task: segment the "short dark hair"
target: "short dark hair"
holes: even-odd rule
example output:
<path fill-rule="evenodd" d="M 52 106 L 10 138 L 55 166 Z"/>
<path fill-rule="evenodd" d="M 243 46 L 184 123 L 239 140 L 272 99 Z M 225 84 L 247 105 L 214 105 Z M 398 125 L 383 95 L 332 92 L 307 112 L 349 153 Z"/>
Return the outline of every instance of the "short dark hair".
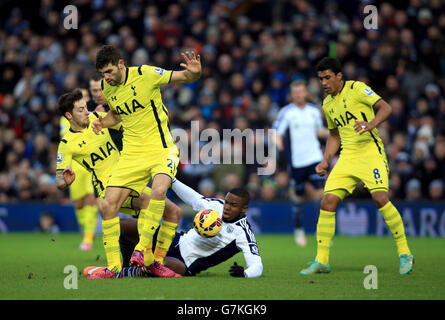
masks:
<path fill-rule="evenodd" d="M 248 205 L 250 201 L 250 195 L 248 191 L 246 189 L 242 188 L 234 188 L 230 190 L 229 193 L 231 193 L 236 196 L 240 197 L 243 201 L 245 205 Z"/>
<path fill-rule="evenodd" d="M 115 47 L 111 45 L 105 45 L 97 52 L 96 59 L 96 69 L 99 70 L 106 66 L 110 63 L 112 63 L 112 65 L 118 65 L 119 60 L 122 59 L 121 55 L 118 49 Z"/>
<path fill-rule="evenodd" d="M 72 91 L 67 93 L 66 93 L 59 97 L 58 102 L 58 108 L 60 115 L 65 116 L 66 111 L 67 112 L 72 113 L 72 111 L 74 107 L 74 103 L 82 99 L 83 95 L 80 89 L 76 89 Z"/>
<path fill-rule="evenodd" d="M 92 75 L 91 80 L 95 81 L 99 81 L 103 79 L 103 75 L 99 72 L 94 72 L 93 77 Z"/>
<path fill-rule="evenodd" d="M 323 71 L 330 70 L 335 74 L 337 74 L 342 71 L 341 63 L 338 59 L 331 57 L 325 57 L 319 61 L 316 66 L 316 71 L 318 72 Z"/>

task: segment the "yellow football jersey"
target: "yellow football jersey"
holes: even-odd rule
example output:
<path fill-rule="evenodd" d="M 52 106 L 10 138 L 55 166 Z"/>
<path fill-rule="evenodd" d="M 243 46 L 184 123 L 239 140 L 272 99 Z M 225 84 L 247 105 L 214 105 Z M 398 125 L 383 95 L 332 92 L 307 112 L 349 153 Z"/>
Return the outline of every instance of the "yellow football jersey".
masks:
<path fill-rule="evenodd" d="M 154 149 L 166 149 L 175 143 L 171 137 L 168 119 L 168 112 L 162 101 L 160 85 L 169 83 L 171 80 L 172 71 L 153 66 L 144 65 L 137 67 L 126 67 L 126 77 L 122 85 L 112 86 L 102 80 L 102 92 L 110 108 L 118 113 L 121 117 L 124 130 L 123 135 L 123 153 L 132 152 L 138 153 Z"/>
<path fill-rule="evenodd" d="M 359 81 L 346 81 L 343 88 L 340 93 L 335 96 L 329 95 L 323 100 L 323 111 L 326 117 L 328 128 L 331 129 L 337 128 L 341 139 L 342 154 L 356 153 L 358 148 L 367 143 L 374 143 L 379 151 L 380 155 L 384 153 L 383 144 L 379 136 L 377 127 L 370 132 L 361 135 L 355 131 L 353 127 L 356 121 L 365 121 L 369 122 L 373 120 L 375 116 L 373 105 L 382 98 L 377 94 L 368 86 L 364 83 Z"/>
<path fill-rule="evenodd" d="M 94 194 L 94 190 L 92 180 L 92 174 L 88 171 L 82 166 L 76 162 L 73 162 L 71 166 L 76 175 L 75 181 L 71 184 L 69 188 L 69 192 L 71 200 L 75 201 L 76 200 L 81 199 L 87 195 Z M 69 121 L 62 115 L 60 118 L 60 129 L 59 133 L 61 138 L 69 131 L 70 125 Z"/>
<path fill-rule="evenodd" d="M 92 129 L 91 123 L 101 115 L 104 117 L 107 113 L 94 112 L 89 115 L 90 121 L 90 125 L 86 128 L 80 131 L 74 131 L 70 127 L 59 143 L 57 155 L 57 169 L 63 170 L 74 161 L 92 173 L 93 179 L 93 184 L 99 195 L 105 189 L 110 175 L 113 169 L 118 162 L 119 156 L 119 152 L 110 135 L 108 129 L 103 129 L 97 136 Z"/>

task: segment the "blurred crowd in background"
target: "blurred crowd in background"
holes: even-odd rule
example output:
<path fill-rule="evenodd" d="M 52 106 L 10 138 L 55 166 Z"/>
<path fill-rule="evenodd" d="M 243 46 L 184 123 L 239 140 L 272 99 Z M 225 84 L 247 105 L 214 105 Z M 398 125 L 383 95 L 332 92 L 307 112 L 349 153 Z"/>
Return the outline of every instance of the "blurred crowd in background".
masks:
<path fill-rule="evenodd" d="M 78 29 L 66 29 L 63 24 L 65 3 L 56 0 L 24 1 L 5 1 L 0 11 L 0 202 L 30 201 L 34 200 L 57 201 L 66 199 L 67 193 L 59 191 L 55 185 L 56 152 L 59 139 L 59 115 L 57 111 L 57 97 L 78 87 L 87 88 L 94 73 L 95 54 L 103 44 L 112 44 L 120 48 L 127 66 L 147 64 L 180 71 L 181 51 L 193 50 L 201 55 L 203 74 L 198 81 L 189 85 L 172 85 L 163 87 L 163 100 L 169 111 L 172 126 L 189 130 L 191 121 L 199 121 L 200 129 L 247 128 L 258 129 L 271 127 L 279 110 L 289 102 L 289 84 L 296 79 L 306 81 L 310 101 L 321 108 L 323 93 L 314 69 L 317 60 L 329 54 L 342 61 L 344 78 L 360 80 L 368 84 L 394 107 L 392 115 L 379 129 L 390 163 L 390 187 L 392 199 L 415 201 L 422 199 L 439 200 L 444 198 L 445 166 L 445 6 L 442 0 L 378 1 L 240 0 L 203 1 L 179 0 L 174 3 L 162 0 L 150 1 L 84 0 L 70 1 L 78 10 Z M 278 165 L 275 175 L 258 177 L 255 165 L 213 165 L 191 164 L 183 159 L 177 177 L 207 196 L 220 196 L 234 186 L 247 185 L 253 198 L 266 201 L 287 200 L 289 187 L 286 152 L 278 153 Z M 365 16 L 362 9 L 370 3 L 378 8 L 378 30 L 366 30 L 363 24 Z M 365 193 L 358 190 L 353 196 L 360 197 Z"/>

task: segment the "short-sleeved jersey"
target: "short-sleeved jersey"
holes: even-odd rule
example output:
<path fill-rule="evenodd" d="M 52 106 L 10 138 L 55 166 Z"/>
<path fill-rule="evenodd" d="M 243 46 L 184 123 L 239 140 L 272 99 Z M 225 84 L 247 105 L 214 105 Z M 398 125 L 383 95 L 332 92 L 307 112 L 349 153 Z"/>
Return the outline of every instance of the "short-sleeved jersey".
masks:
<path fill-rule="evenodd" d="M 124 83 L 116 86 L 112 86 L 102 80 L 102 91 L 104 96 L 108 103 L 109 107 L 121 116 L 123 128 L 123 153 L 130 152 L 134 152 L 138 153 L 153 149 L 166 149 L 174 144 L 170 131 L 168 119 L 168 112 L 162 101 L 160 85 L 169 83 L 171 81 L 172 71 L 156 67 L 145 65 L 137 67 L 127 67 Z"/>
<path fill-rule="evenodd" d="M 59 134 L 61 138 L 69 131 L 70 125 L 69 121 L 63 116 L 61 116 L 60 119 L 60 127 Z"/>
<path fill-rule="evenodd" d="M 92 179 L 92 174 L 88 171 L 82 166 L 76 162 L 72 162 L 72 170 L 76 173 L 76 178 L 74 182 L 70 185 L 69 190 L 70 198 L 73 200 L 83 199 L 82 198 L 89 194 L 94 194 Z M 62 115 L 60 118 L 60 129 L 59 133 L 61 138 L 69 131 L 70 125 L 69 121 Z"/>
<path fill-rule="evenodd" d="M 92 173 L 93 177 L 93 184 L 98 193 L 104 190 L 109 177 L 113 169 L 118 162 L 119 156 L 119 152 L 110 135 L 108 129 L 103 129 L 97 136 L 92 129 L 91 123 L 101 115 L 104 117 L 106 113 L 94 112 L 89 115 L 90 121 L 90 125 L 86 128 L 80 131 L 74 131 L 70 127 L 59 143 L 57 155 L 57 170 L 63 170 L 74 161 Z"/>
<path fill-rule="evenodd" d="M 337 128 L 340 136 L 342 149 L 342 154 L 349 154 L 357 152 L 357 148 L 367 143 L 374 143 L 382 154 L 383 151 L 383 144 L 379 136 L 377 127 L 370 132 L 361 135 L 355 131 L 353 127 L 356 121 L 365 121 L 369 122 L 373 120 L 375 116 L 373 105 L 382 98 L 377 94 L 368 86 L 364 83 L 359 81 L 346 81 L 342 90 L 336 96 L 328 95 L 323 102 L 323 111 L 326 117 L 328 128 L 331 129 Z"/>

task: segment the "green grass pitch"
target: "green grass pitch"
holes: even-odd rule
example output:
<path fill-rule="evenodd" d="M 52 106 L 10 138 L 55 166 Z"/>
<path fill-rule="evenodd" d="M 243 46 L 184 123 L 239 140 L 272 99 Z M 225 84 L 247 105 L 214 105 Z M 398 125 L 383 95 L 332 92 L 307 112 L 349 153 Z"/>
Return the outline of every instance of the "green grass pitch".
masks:
<path fill-rule="evenodd" d="M 25 299 L 61 300 L 106 300 L 110 299 L 129 300 L 147 299 L 152 300 L 294 300 L 307 299 L 314 300 L 325 299 L 396 300 L 425 299 L 432 300 L 445 299 L 445 242 L 443 238 L 408 238 L 409 244 L 415 256 L 414 272 L 405 276 L 398 275 L 398 261 L 394 242 L 391 237 L 356 237 L 336 236 L 331 251 L 331 273 L 309 276 L 300 275 L 299 271 L 305 267 L 307 262 L 314 258 L 316 247 L 314 236 L 308 236 L 308 244 L 304 249 L 296 246 L 291 235 L 258 235 L 257 240 L 264 264 L 263 277 L 254 279 L 234 278 L 229 276 L 228 269 L 234 261 L 245 266 L 244 258 L 241 253 L 229 260 L 194 277 L 186 277 L 179 279 L 142 278 L 98 280 L 87 280 L 82 273 L 84 267 L 91 265 L 105 265 L 105 255 L 99 237 L 95 242 L 93 251 L 83 252 L 78 249 L 80 238 L 79 233 L 64 233 L 53 235 L 34 233 L 12 233 L 0 236 L 1 267 L 0 280 L 0 299 L 5 300 Z M 65 278 L 71 274 L 63 273 L 66 265 L 73 265 L 79 270 L 77 289 L 65 289 L 64 284 Z M 364 281 L 368 274 L 363 273 L 366 265 L 374 265 L 377 269 L 377 289 L 364 289 Z"/>

